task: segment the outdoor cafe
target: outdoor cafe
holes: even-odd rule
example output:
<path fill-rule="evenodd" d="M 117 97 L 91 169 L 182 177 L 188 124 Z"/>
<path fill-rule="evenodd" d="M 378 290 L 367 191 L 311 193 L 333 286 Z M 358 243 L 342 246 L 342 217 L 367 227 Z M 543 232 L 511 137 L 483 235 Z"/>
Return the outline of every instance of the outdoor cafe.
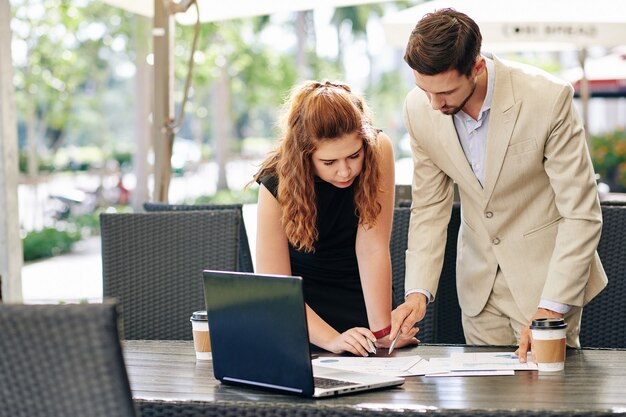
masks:
<path fill-rule="evenodd" d="M 428 307 L 427 317 L 420 323 L 420 346 L 396 349 L 390 356 L 384 348 L 368 359 L 410 361 L 411 369 L 393 368 L 405 380 L 402 385 L 318 400 L 273 389 L 220 382 L 214 375 L 213 359 L 197 358 L 190 318 L 192 311 L 206 308 L 201 271 L 208 268 L 229 271 L 251 272 L 250 253 L 239 205 L 193 207 L 150 203 L 145 213 L 102 214 L 102 252 L 105 303 L 52 306 L 0 306 L 0 324 L 3 330 L 0 347 L 6 360 L 0 367 L 3 402 L 0 415 L 10 415 L 18 409 L 32 409 L 33 415 L 216 416 L 254 415 L 271 416 L 300 415 L 367 416 L 436 414 L 440 415 L 545 416 L 604 415 L 622 414 L 626 409 L 626 334 L 622 325 L 624 314 L 622 302 L 626 287 L 624 279 L 626 239 L 620 231 L 626 221 L 626 205 L 602 204 L 605 223 L 613 226 L 604 233 L 598 250 L 609 276 L 609 289 L 588 305 L 583 316 L 582 349 L 567 349 L 563 372 L 542 372 L 533 367 L 482 369 L 474 362 L 469 369 L 454 369 L 445 364 L 449 359 L 515 352 L 515 347 L 478 347 L 464 344 L 454 277 L 455 239 L 448 240 L 438 300 Z M 403 296 L 404 255 L 410 207 L 399 200 L 394 219 L 392 245 L 395 303 Z M 448 233 L 456 233 L 460 219 L 459 206 L 455 204 Z M 315 360 L 348 358 L 344 355 L 318 352 Z M 254 349 L 261 348 L 257 334 L 242 339 Z"/>
<path fill-rule="evenodd" d="M 0 211 L 7 215 L 0 228 L 0 273 L 0 417 L 114 416 L 129 417 L 263 416 L 268 417 L 303 416 L 327 417 L 370 416 L 610 416 L 626 414 L 626 200 L 623 193 L 600 199 L 603 229 L 596 252 L 608 277 L 608 286 L 583 309 L 580 334 L 581 348 L 566 348 L 563 322 L 553 329 L 541 329 L 545 322 L 533 321 L 534 354 L 545 351 L 538 361 L 519 362 L 515 346 L 482 346 L 466 343 L 457 285 L 458 236 L 464 220 L 457 186 L 447 194 L 452 205 L 436 299 L 428 303 L 424 318 L 417 324 L 419 344 L 395 348 L 396 338 L 388 348 L 372 348 L 368 357 L 332 353 L 314 346 L 309 337 L 301 277 L 255 275 L 253 232 L 256 225 L 246 221 L 243 203 L 169 203 L 167 195 L 171 177 L 171 142 L 174 138 L 170 56 L 173 36 L 168 27 L 182 7 L 195 4 L 198 25 L 201 17 L 195 1 L 175 3 L 132 2 L 137 12 L 154 19 L 155 50 L 153 127 L 155 140 L 153 198 L 142 200 L 139 210 L 124 212 L 104 211 L 98 215 L 99 265 L 102 272 L 102 298 L 96 302 L 21 303 L 17 256 L 18 228 L 10 228 L 17 211 L 4 183 L 16 180 L 15 175 L 0 172 Z M 564 29 L 559 22 L 528 22 L 520 26 L 483 19 L 486 28 L 500 43 L 518 35 L 525 42 L 538 42 L 542 35 L 569 36 L 581 42 L 582 72 L 571 75 L 575 94 L 584 101 L 594 97 L 622 98 L 626 93 L 623 81 L 590 78 L 595 63 L 585 69 L 587 48 L 610 35 L 590 24 Z M 396 183 L 390 241 L 392 309 L 405 301 L 406 264 L 413 192 L 410 185 Z M 358 371 L 369 384 L 329 393 L 324 399 L 312 388 L 320 367 L 330 374 Z M 384 19 L 385 31 L 395 30 L 400 43 L 406 43 L 407 15 L 411 25 L 422 4 Z M 0 142 L 5 142 L 8 111 L 0 101 Z M 3 62 L 10 61 L 10 54 L 0 48 L 0 87 L 7 87 Z M 0 143 L 0 158 L 15 150 Z M 1 15 L 0 30 L 9 27 L 9 18 Z M 611 62 L 624 61 L 625 54 L 610 55 Z M 265 1 L 258 1 L 259 14 L 267 13 Z M 521 2 L 512 9 L 521 12 L 526 6 Z M 491 218 L 494 212 L 486 211 L 479 216 Z M 105 4 L 124 4 L 118 0 L 106 0 Z M 589 116 L 584 102 L 584 125 Z M 333 4 L 358 3 L 345 0 Z"/>

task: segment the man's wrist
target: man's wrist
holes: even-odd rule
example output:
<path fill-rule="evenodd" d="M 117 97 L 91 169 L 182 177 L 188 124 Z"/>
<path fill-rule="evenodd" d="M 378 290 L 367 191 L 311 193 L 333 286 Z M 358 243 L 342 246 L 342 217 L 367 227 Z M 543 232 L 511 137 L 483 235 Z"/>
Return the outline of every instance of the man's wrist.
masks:
<path fill-rule="evenodd" d="M 430 303 L 431 302 L 433 298 L 432 294 L 428 291 L 422 288 L 414 288 L 410 290 L 407 290 L 404 294 L 404 299 L 405 301 L 409 300 L 409 297 L 414 294 L 421 294 L 424 296 L 426 304 Z"/>
<path fill-rule="evenodd" d="M 419 291 L 415 291 L 410 293 L 406 295 L 405 299 L 405 303 L 406 301 L 413 302 L 419 302 L 421 298 L 426 305 L 429 302 L 428 297 L 424 292 Z"/>
<path fill-rule="evenodd" d="M 564 317 L 564 314 L 553 310 L 541 307 L 539 307 L 537 313 L 535 314 L 536 318 L 550 318 L 557 317 L 561 318 Z"/>

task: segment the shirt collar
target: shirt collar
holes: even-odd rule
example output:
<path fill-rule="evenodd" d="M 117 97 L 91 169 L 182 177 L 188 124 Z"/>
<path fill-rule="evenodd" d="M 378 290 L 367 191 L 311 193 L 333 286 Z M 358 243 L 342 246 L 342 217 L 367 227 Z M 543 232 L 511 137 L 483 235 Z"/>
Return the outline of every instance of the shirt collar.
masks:
<path fill-rule="evenodd" d="M 490 109 L 492 102 L 493 98 L 493 94 L 495 79 L 495 65 L 493 60 L 489 58 L 485 57 L 486 63 L 486 68 L 488 77 L 487 78 L 487 91 L 484 102 L 481 109 L 480 113 L 479 118 L 482 117 L 482 113 Z"/>

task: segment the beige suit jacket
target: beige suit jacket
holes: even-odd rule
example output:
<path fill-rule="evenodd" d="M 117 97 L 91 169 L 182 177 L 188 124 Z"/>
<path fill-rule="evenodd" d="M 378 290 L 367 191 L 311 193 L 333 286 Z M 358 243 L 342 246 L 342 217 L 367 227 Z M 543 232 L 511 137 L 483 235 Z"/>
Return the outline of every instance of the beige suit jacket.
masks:
<path fill-rule="evenodd" d="M 607 278 L 596 251 L 601 232 L 602 220 L 594 174 L 581 121 L 573 106 L 571 86 L 532 67 L 502 62 L 495 57 L 495 82 L 486 150 L 486 167 L 483 189 L 469 165 L 454 128 L 453 117 L 432 109 L 424 92 L 417 87 L 407 95 L 404 112 L 405 123 L 411 138 L 414 166 L 411 215 L 406 263 L 406 289 L 423 288 L 436 295 L 446 241 L 446 232 L 453 200 L 453 182 L 457 183 L 460 194 L 462 211 L 457 250 L 457 287 L 460 305 L 466 315 L 474 316 L 481 312 L 488 300 L 499 265 L 519 309 L 529 318 L 536 312 L 540 298 L 578 307 L 584 305 L 606 286 Z"/>

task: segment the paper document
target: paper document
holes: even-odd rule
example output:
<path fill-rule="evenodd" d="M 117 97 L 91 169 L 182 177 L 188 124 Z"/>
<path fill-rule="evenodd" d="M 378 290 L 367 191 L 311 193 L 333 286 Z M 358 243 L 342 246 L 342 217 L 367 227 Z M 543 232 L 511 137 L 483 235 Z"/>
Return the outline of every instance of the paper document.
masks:
<path fill-rule="evenodd" d="M 317 358 L 312 361 L 314 365 L 346 370 L 369 373 L 380 375 L 397 376 L 407 376 L 424 375 L 428 368 L 428 361 L 417 355 L 412 356 L 382 357 L 321 357 Z"/>
<path fill-rule="evenodd" d="M 488 370 L 496 371 L 503 370 L 537 370 L 537 365 L 531 361 L 524 363 L 519 362 L 519 358 L 514 353 L 506 352 L 483 352 L 479 353 L 452 353 L 450 357 L 450 371 L 465 371 Z"/>
<path fill-rule="evenodd" d="M 514 375 L 515 371 L 513 370 L 484 370 L 480 369 L 464 370 L 459 370 L 451 371 L 451 361 L 449 357 L 445 358 L 431 358 L 429 361 L 429 369 L 425 376 L 428 377 L 436 377 L 483 376 L 508 375 Z"/>

